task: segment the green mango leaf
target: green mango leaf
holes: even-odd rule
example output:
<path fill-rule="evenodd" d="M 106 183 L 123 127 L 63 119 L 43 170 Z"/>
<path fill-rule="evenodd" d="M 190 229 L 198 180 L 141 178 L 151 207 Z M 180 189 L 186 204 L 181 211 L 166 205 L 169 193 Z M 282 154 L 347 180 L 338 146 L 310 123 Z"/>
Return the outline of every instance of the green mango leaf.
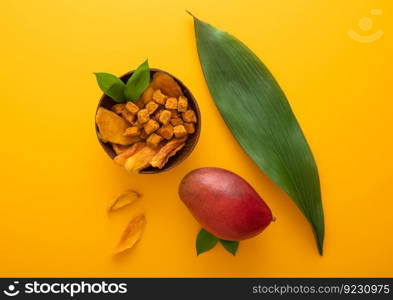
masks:
<path fill-rule="evenodd" d="M 100 88 L 103 92 L 105 94 L 112 98 L 115 101 L 121 103 L 121 102 L 125 102 L 124 92 L 125 85 L 123 81 L 114 75 L 107 73 L 94 73 L 96 77 L 97 82 Z"/>
<path fill-rule="evenodd" d="M 324 220 L 318 171 L 314 158 L 302 131 L 284 93 L 275 79 L 264 64 L 260 60 L 249 48 L 233 36 L 214 27 L 194 17 L 194 23 L 198 53 L 204 76 L 211 94 L 224 120 L 234 136 L 248 155 L 260 168 L 268 176 L 283 190 L 291 197 L 311 225 L 314 232 L 319 252 L 322 256 L 323 251 L 324 229 Z"/>
<path fill-rule="evenodd" d="M 223 240 L 221 239 L 219 240 L 223 247 L 229 252 L 233 255 L 235 256 L 239 245 L 239 242 L 237 241 L 233 241 Z"/>
<path fill-rule="evenodd" d="M 201 229 L 197 236 L 196 243 L 196 247 L 197 255 L 198 255 L 211 249 L 216 245 L 219 239 L 204 229 Z"/>
<path fill-rule="evenodd" d="M 147 60 L 139 66 L 134 72 L 128 80 L 124 90 L 124 95 L 127 100 L 136 101 L 138 100 L 149 84 L 150 80 L 150 70 L 148 62 L 148 60 Z"/>

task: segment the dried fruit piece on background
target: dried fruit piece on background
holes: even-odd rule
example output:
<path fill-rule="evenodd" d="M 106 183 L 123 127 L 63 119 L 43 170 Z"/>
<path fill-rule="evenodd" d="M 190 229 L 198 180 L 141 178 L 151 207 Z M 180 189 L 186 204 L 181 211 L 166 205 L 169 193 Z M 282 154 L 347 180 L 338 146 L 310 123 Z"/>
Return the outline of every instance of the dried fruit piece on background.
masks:
<path fill-rule="evenodd" d="M 160 169 L 166 164 L 170 157 L 171 157 L 177 153 L 180 149 L 184 147 L 185 143 L 186 137 L 178 139 L 174 139 L 170 141 L 160 149 L 158 153 L 152 158 L 150 164 L 154 167 L 160 168 Z"/>
<path fill-rule="evenodd" d="M 141 194 L 133 190 L 129 190 L 121 194 L 117 197 L 115 199 L 111 204 L 108 209 L 108 212 L 110 212 L 114 211 L 123 207 L 131 204 L 138 200 L 141 196 Z"/>
<path fill-rule="evenodd" d="M 157 152 L 158 151 L 148 146 L 144 146 L 143 148 L 138 151 L 126 160 L 125 165 L 124 165 L 127 171 L 132 172 L 138 172 L 143 169 L 149 166 L 150 162 Z"/>
<path fill-rule="evenodd" d="M 123 136 L 123 134 L 128 126 L 129 126 L 127 122 L 122 118 L 115 113 L 111 111 L 101 107 L 97 110 L 96 119 L 96 123 L 98 127 L 100 135 L 103 141 L 110 142 L 117 144 L 124 145 L 128 145 L 132 143 L 132 137 Z"/>
<path fill-rule="evenodd" d="M 146 219 L 144 215 L 145 214 L 140 214 L 132 219 L 127 226 L 121 237 L 119 242 L 116 248 L 115 253 L 116 254 L 123 252 L 126 250 L 133 248 L 134 245 L 138 242 L 142 235 L 143 234 L 146 223 Z"/>

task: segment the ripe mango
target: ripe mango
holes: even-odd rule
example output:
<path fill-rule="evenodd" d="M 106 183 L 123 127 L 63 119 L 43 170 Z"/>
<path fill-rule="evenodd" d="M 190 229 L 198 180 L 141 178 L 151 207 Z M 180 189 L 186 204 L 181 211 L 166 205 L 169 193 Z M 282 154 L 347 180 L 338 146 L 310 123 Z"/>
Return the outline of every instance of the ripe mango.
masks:
<path fill-rule="evenodd" d="M 202 227 L 217 237 L 225 240 L 238 241 L 250 238 L 259 234 L 268 226 L 273 219 L 271 210 L 263 200 L 252 187 L 242 178 L 234 173 L 224 169 L 211 167 L 197 169 L 190 172 L 183 178 L 179 186 L 179 196 Z"/>

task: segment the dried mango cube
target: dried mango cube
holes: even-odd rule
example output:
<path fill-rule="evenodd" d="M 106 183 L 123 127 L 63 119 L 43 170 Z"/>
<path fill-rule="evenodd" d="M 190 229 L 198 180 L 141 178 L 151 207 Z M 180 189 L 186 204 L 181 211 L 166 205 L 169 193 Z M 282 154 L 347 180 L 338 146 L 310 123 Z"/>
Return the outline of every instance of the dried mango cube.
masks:
<path fill-rule="evenodd" d="M 132 123 L 135 119 L 135 115 L 129 112 L 128 110 L 124 109 L 121 113 L 121 115 L 127 122 Z"/>
<path fill-rule="evenodd" d="M 125 104 L 121 103 L 117 104 L 114 104 L 116 105 L 112 106 L 111 110 L 116 113 L 119 114 L 123 113 L 122 112 L 125 108 Z"/>
<path fill-rule="evenodd" d="M 182 125 L 177 125 L 179 126 L 175 126 L 173 130 L 174 131 L 174 135 L 178 138 L 181 138 L 186 136 L 187 134 L 187 132 L 184 126 Z"/>
<path fill-rule="evenodd" d="M 155 148 L 157 148 L 160 142 L 162 141 L 163 137 L 155 133 L 152 133 L 147 139 L 146 141 L 148 146 Z"/>
<path fill-rule="evenodd" d="M 137 114 L 138 118 L 138 122 L 141 124 L 142 124 L 146 123 L 149 119 L 149 113 L 147 109 L 141 109 Z"/>
<path fill-rule="evenodd" d="M 148 111 L 149 114 L 153 114 L 157 109 L 159 105 L 156 103 L 152 101 L 151 101 L 147 103 L 145 107 Z"/>
<path fill-rule="evenodd" d="M 170 123 L 174 126 L 182 125 L 184 123 L 182 119 L 178 117 L 170 119 Z"/>
<path fill-rule="evenodd" d="M 159 121 L 164 125 L 168 124 L 169 121 L 171 117 L 171 112 L 167 110 L 163 110 L 159 115 Z"/>
<path fill-rule="evenodd" d="M 129 101 L 129 102 L 126 103 L 125 107 L 130 113 L 135 114 L 139 111 L 139 107 L 135 104 L 134 103 Z"/>
<path fill-rule="evenodd" d="M 158 129 L 157 133 L 163 137 L 164 138 L 168 140 L 170 140 L 173 136 L 173 126 L 169 124 L 167 124 Z"/>
<path fill-rule="evenodd" d="M 165 104 L 165 108 L 168 109 L 177 109 L 178 104 L 177 103 L 177 99 L 173 97 L 169 97 L 171 98 L 168 98 Z"/>
<path fill-rule="evenodd" d="M 179 112 L 186 112 L 188 108 L 188 101 L 186 97 L 182 96 L 181 95 L 178 99 L 178 108 L 177 108 Z"/>
<path fill-rule="evenodd" d="M 140 128 L 136 126 L 132 126 L 132 127 L 127 128 L 124 133 L 123 135 L 126 136 L 135 137 L 140 135 Z"/>
<path fill-rule="evenodd" d="M 184 123 L 183 125 L 185 128 L 188 134 L 193 134 L 195 131 L 195 127 L 194 123 Z"/>
<path fill-rule="evenodd" d="M 189 122 L 196 123 L 197 119 L 196 120 L 196 115 L 194 111 L 190 109 L 190 110 L 185 111 L 187 112 L 182 113 L 182 117 L 185 122 Z"/>
<path fill-rule="evenodd" d="M 162 93 L 160 89 L 156 90 L 155 90 L 152 97 L 155 102 L 159 104 L 164 105 L 166 101 L 167 98 L 168 97 L 163 94 Z"/>
<path fill-rule="evenodd" d="M 177 110 L 171 110 L 173 109 L 170 110 L 171 114 L 171 118 L 175 118 L 179 117 L 179 114 Z"/>
<path fill-rule="evenodd" d="M 155 131 L 160 127 L 157 121 L 156 121 L 152 119 L 151 119 L 146 122 L 148 123 L 145 123 L 144 128 L 146 134 L 149 135 Z"/>

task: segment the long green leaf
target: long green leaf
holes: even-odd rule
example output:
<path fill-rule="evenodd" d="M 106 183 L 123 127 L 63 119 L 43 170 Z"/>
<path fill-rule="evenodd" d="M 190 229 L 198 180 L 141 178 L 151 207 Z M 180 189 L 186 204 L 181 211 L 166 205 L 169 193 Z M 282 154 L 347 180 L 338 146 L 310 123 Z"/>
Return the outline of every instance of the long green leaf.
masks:
<path fill-rule="evenodd" d="M 313 228 L 319 252 L 322 256 L 324 233 L 324 220 L 320 189 L 320 185 L 317 167 L 310 149 L 288 102 L 282 90 L 270 72 L 254 53 L 241 42 L 231 35 L 216 28 L 194 17 L 195 30 L 198 53 L 203 71 L 209 90 L 229 129 L 252 160 L 280 187 L 293 199 Z"/>

